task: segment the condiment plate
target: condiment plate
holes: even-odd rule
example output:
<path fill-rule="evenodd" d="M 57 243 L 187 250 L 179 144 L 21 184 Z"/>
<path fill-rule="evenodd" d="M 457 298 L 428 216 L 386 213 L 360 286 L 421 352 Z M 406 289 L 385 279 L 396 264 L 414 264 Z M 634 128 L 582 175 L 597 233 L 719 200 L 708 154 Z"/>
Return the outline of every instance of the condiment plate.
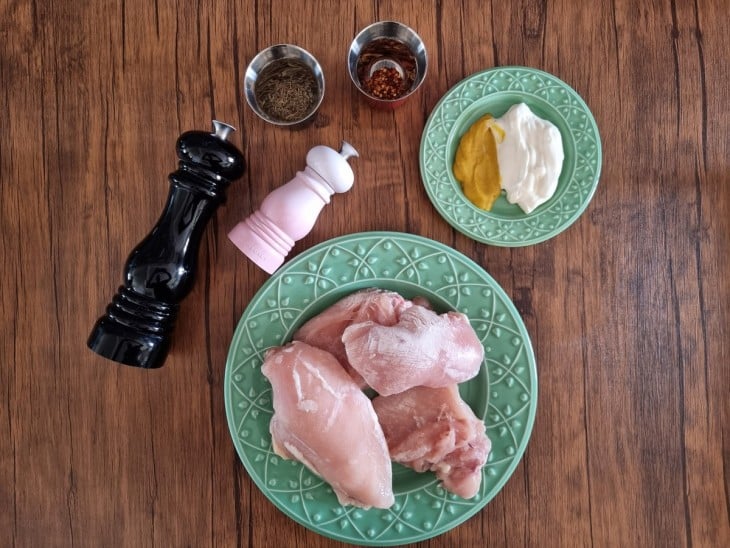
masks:
<path fill-rule="evenodd" d="M 602 155 L 600 136 L 592 113 L 577 92 L 555 76 L 539 70 L 523 67 L 503 67 L 486 70 L 472 75 L 457 84 L 444 95 L 430 115 L 423 132 L 420 149 L 420 167 L 422 180 L 431 202 L 443 218 L 455 228 L 476 241 L 499 246 L 516 247 L 539 243 L 558 235 L 576 221 L 588 205 L 596 189 L 601 171 Z M 565 157 L 557 189 L 552 198 L 529 214 L 524 213 L 520 207 L 507 201 L 503 192 L 490 211 L 481 210 L 466 198 L 452 172 L 454 157 L 461 137 L 476 120 L 488 113 L 500 118 L 512 105 L 525 102 L 536 115 L 553 123 L 561 132 Z"/>
<path fill-rule="evenodd" d="M 416 235 L 388 232 L 370 232 L 348 235 L 318 244 L 288 262 L 264 284 L 245 310 L 234 333 L 227 360 L 224 384 L 227 418 L 234 445 L 248 473 L 267 498 L 289 517 L 324 536 L 355 544 L 389 546 L 427 539 L 450 530 L 478 512 L 498 493 L 515 470 L 525 450 L 533 426 L 537 401 L 537 378 L 535 358 L 527 330 L 512 302 L 495 280 L 473 261 L 443 244 Z M 457 310 L 466 313 L 485 348 L 485 360 L 478 376 L 459 387 L 463 398 L 486 424 L 493 448 L 483 472 L 482 486 L 477 496 L 466 501 L 441 489 L 433 473 L 419 474 L 394 463 L 393 482 L 396 504 L 388 510 L 341 507 L 330 487 L 300 463 L 281 459 L 272 451 L 269 423 L 273 413 L 271 388 L 260 369 L 266 349 L 289 341 L 297 328 L 314 315 L 350 293 L 371 286 L 397 291 L 406 297 L 425 296 L 438 311 Z"/>

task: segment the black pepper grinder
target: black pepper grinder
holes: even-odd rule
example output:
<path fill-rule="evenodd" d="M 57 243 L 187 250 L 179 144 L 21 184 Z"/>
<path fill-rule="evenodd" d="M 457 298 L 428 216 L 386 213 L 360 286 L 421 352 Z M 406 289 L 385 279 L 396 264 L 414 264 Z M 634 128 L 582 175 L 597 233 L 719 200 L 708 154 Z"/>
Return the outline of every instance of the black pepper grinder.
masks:
<path fill-rule="evenodd" d="M 193 285 L 199 246 L 206 224 L 219 205 L 225 201 L 225 190 L 232 181 L 241 177 L 245 169 L 243 154 L 232 144 L 226 140 L 233 127 L 221 122 L 213 121 L 214 132 L 192 131 L 182 133 L 175 144 L 180 166 L 169 176 L 170 189 L 166 204 L 157 223 L 147 237 L 142 240 L 130 254 L 125 265 L 124 283 L 92 330 L 87 345 L 96 353 L 123 364 L 145 368 L 157 368 L 162 366 L 168 351 L 180 301 L 188 294 Z"/>

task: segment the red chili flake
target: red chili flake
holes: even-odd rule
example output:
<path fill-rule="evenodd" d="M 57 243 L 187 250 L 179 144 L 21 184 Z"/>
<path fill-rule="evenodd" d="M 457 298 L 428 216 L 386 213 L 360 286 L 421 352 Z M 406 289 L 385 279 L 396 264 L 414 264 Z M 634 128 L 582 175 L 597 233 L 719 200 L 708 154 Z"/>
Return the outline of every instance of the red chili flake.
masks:
<path fill-rule="evenodd" d="M 381 99 L 390 100 L 399 98 L 403 93 L 403 79 L 396 68 L 390 67 L 384 67 L 378 69 L 373 72 L 368 82 L 368 88 L 370 93 L 374 96 Z"/>

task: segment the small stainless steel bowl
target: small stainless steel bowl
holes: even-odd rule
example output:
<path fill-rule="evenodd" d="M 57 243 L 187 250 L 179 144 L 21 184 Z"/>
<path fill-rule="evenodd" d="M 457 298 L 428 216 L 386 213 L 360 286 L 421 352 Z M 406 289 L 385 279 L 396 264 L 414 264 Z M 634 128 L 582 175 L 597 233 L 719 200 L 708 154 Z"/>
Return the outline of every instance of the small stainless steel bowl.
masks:
<path fill-rule="evenodd" d="M 249 64 L 244 75 L 244 91 L 247 102 L 256 115 L 265 121 L 273 125 L 295 129 L 309 125 L 316 117 L 317 112 L 323 100 L 325 91 L 325 81 L 323 72 L 319 63 L 315 57 L 303 48 L 290 44 L 278 44 L 266 48 L 258 53 Z M 274 118 L 261 108 L 255 92 L 256 81 L 263 70 L 271 63 L 281 59 L 290 59 L 302 61 L 306 66 L 310 68 L 317 84 L 317 97 L 312 107 L 300 120 L 284 121 Z"/>
<path fill-rule="evenodd" d="M 423 40 L 413 29 L 399 22 L 393 21 L 382 21 L 370 25 L 359 32 L 350 46 L 347 59 L 348 70 L 351 80 L 371 106 L 384 109 L 393 109 L 403 104 L 422 84 L 426 75 L 428 66 L 427 52 Z M 407 46 L 415 60 L 415 78 L 411 86 L 405 94 L 395 99 L 383 99 L 370 94 L 365 83 L 360 81 L 358 74 L 358 63 L 363 49 L 376 40 L 385 38 L 395 40 Z M 372 65 L 370 72 L 378 68 L 387 67 L 395 68 L 399 75 L 403 76 L 403 69 L 398 62 L 385 57 Z"/>

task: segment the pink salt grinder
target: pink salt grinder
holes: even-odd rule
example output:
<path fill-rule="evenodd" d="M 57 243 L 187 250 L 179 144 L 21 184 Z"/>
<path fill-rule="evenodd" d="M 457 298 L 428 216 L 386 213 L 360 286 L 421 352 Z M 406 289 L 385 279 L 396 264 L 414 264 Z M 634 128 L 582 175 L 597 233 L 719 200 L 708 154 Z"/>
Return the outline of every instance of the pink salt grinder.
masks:
<path fill-rule="evenodd" d="M 306 236 L 312 229 L 323 207 L 330 202 L 330 197 L 335 193 L 344 193 L 353 186 L 354 174 L 347 160 L 359 154 L 349 143 L 343 141 L 340 153 L 329 147 L 320 145 L 311 149 L 306 156 L 306 167 L 287 183 L 271 192 L 264 200 L 258 210 L 237 225 L 229 232 L 228 237 L 241 251 L 266 272 L 271 274 L 281 266 L 295 242 Z"/>

